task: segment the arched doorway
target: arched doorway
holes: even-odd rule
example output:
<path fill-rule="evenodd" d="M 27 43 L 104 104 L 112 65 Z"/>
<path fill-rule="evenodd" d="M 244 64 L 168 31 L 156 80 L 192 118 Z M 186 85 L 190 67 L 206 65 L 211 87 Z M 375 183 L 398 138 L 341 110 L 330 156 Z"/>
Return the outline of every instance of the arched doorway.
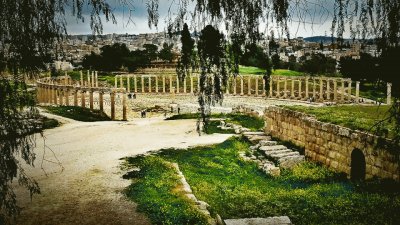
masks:
<path fill-rule="evenodd" d="M 365 156 L 364 155 L 361 150 L 357 149 L 355 149 L 352 151 L 351 158 L 351 180 L 356 181 L 365 180 L 366 168 Z"/>

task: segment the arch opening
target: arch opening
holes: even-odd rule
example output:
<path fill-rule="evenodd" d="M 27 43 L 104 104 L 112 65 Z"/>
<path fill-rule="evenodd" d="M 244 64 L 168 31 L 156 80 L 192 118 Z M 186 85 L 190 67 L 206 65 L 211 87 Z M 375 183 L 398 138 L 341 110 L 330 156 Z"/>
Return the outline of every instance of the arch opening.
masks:
<path fill-rule="evenodd" d="M 352 152 L 351 157 L 351 172 L 350 176 L 351 180 L 356 181 L 361 181 L 365 180 L 366 170 L 366 166 L 365 157 L 362 151 L 358 149 L 354 149 Z"/>

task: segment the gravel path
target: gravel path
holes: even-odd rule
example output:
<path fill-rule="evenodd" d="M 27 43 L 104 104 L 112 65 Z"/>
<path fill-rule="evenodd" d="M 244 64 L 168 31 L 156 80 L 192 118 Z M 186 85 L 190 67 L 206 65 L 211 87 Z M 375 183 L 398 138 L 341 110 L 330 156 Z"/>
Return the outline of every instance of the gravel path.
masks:
<path fill-rule="evenodd" d="M 56 158 L 49 149 L 44 150 L 44 139 L 37 135 L 37 151 L 36 167 L 27 169 L 30 175 L 34 177 L 40 185 L 42 194 L 33 196 L 32 201 L 27 191 L 18 187 L 16 191 L 18 198 L 18 203 L 23 209 L 17 224 L 47 225 L 74 224 L 150 224 L 149 220 L 144 214 L 137 212 L 135 203 L 127 199 L 122 192 L 131 182 L 120 177 L 125 173 L 120 168 L 121 158 L 154 150 L 171 147 L 186 148 L 190 146 L 219 143 L 231 136 L 219 134 L 198 136 L 195 130 L 195 120 L 164 121 L 160 118 L 151 118 L 149 119 L 134 119 L 129 122 L 104 122 L 86 123 L 63 119 L 64 125 L 44 132 L 46 145 L 54 151 Z M 57 158 L 61 164 L 55 164 Z M 43 154 L 47 161 L 42 160 Z M 43 161 L 43 170 L 40 168 Z M 53 118 L 56 116 L 46 115 Z"/>

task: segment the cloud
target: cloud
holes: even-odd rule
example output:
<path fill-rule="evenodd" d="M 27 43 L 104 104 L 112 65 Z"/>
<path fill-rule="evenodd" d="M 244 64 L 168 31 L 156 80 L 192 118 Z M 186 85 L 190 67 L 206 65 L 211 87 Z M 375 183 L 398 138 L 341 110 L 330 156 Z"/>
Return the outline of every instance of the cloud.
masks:
<path fill-rule="evenodd" d="M 172 13 L 176 12 L 178 8 L 177 1 L 165 0 L 159 0 L 159 22 L 158 29 L 154 28 L 149 28 L 147 20 L 147 8 L 145 4 L 146 0 L 139 0 L 133 1 L 134 7 L 121 5 L 118 0 L 114 0 L 109 2 L 114 11 L 114 15 L 116 16 L 117 24 L 113 24 L 112 22 L 105 22 L 104 17 L 103 18 L 103 34 L 114 33 L 127 33 L 132 34 L 160 32 L 167 28 L 165 20 L 170 12 Z M 319 35 L 330 35 L 331 19 L 334 5 L 332 0 L 308 0 L 308 5 L 304 6 L 294 6 L 290 10 L 292 14 L 291 22 L 288 24 L 291 37 L 301 36 L 305 37 Z M 88 8 L 84 8 L 83 14 L 84 14 L 86 21 L 85 23 L 79 22 L 72 16 L 67 16 L 67 29 L 70 34 L 89 34 L 91 31 L 89 24 L 90 13 Z M 268 27 L 267 32 L 268 34 L 271 29 L 278 31 L 275 27 Z M 266 25 L 265 23 L 261 25 L 261 31 L 264 31 Z M 191 2 L 189 6 L 190 10 L 194 8 L 194 3 Z M 302 14 L 298 14 L 295 7 L 302 10 Z"/>

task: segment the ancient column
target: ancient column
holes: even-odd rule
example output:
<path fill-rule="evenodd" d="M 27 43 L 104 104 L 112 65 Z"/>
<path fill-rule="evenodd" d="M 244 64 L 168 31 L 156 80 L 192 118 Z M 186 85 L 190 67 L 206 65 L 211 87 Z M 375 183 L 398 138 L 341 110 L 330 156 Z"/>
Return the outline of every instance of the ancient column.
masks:
<path fill-rule="evenodd" d="M 94 86 L 98 87 L 98 71 L 95 71 L 95 81 L 96 85 Z"/>
<path fill-rule="evenodd" d="M 81 90 L 81 107 L 84 108 L 86 107 L 85 100 L 85 91 L 83 90 Z"/>
<path fill-rule="evenodd" d="M 193 77 L 194 76 L 190 75 L 190 79 L 191 89 L 190 88 L 191 91 L 189 92 L 193 94 Z"/>
<path fill-rule="evenodd" d="M 151 76 L 148 77 L 149 85 L 149 93 L 153 92 L 152 91 L 151 80 Z"/>
<path fill-rule="evenodd" d="M 248 79 L 248 94 L 250 97 L 251 93 L 251 77 L 249 74 Z"/>
<path fill-rule="evenodd" d="M 170 93 L 173 93 L 173 88 L 172 90 L 173 87 L 172 86 L 173 80 L 172 82 L 172 77 L 170 74 L 169 78 L 169 82 L 170 84 L 169 85 Z"/>
<path fill-rule="evenodd" d="M 333 89 L 334 96 L 334 100 L 336 103 L 337 99 L 337 93 L 338 95 L 337 86 L 337 79 L 334 79 L 334 89 L 333 87 L 334 91 Z"/>
<path fill-rule="evenodd" d="M 320 82 L 320 94 L 319 98 L 322 102 L 324 100 L 323 93 L 323 82 L 322 78 L 319 78 Z"/>
<path fill-rule="evenodd" d="M 343 78 L 341 81 L 342 82 L 341 95 L 341 101 L 344 102 L 344 99 L 345 95 L 344 97 L 345 93 L 345 83 L 343 82 L 345 82 Z"/>
<path fill-rule="evenodd" d="M 300 77 L 298 86 L 299 92 L 298 97 L 301 101 L 302 97 L 302 81 Z"/>
<path fill-rule="evenodd" d="M 48 86 L 46 86 L 47 91 L 46 98 L 47 101 L 46 102 L 50 104 L 51 104 L 52 94 L 51 96 L 52 92 L 52 91 L 50 87 Z"/>
<path fill-rule="evenodd" d="M 263 95 L 265 98 L 266 94 L 266 89 L 265 85 L 266 85 L 265 79 L 262 79 L 262 85 Z"/>
<path fill-rule="evenodd" d="M 155 90 L 157 94 L 158 92 L 158 77 L 156 74 L 155 79 L 155 83 L 156 87 L 155 85 L 156 90 Z"/>
<path fill-rule="evenodd" d="M 163 75 L 163 93 L 167 92 L 166 91 L 165 82 L 166 84 L 165 80 L 166 82 L 165 75 Z"/>
<path fill-rule="evenodd" d="M 91 76 L 92 74 L 92 78 L 91 81 L 92 79 L 91 86 L 92 87 L 96 86 L 95 85 L 95 74 L 93 70 L 92 72 Z"/>
<path fill-rule="evenodd" d="M 54 104 L 57 105 L 58 104 L 57 101 L 58 103 L 57 97 L 58 99 L 58 89 L 56 88 L 53 89 L 54 93 L 53 91 L 54 97 Z"/>
<path fill-rule="evenodd" d="M 239 95 L 243 96 L 244 94 L 244 90 L 243 77 L 241 77 L 241 94 Z"/>
<path fill-rule="evenodd" d="M 117 82 L 117 76 L 115 76 L 115 88 L 117 88 L 118 87 Z"/>
<path fill-rule="evenodd" d="M 94 108 L 94 95 L 93 97 L 94 93 L 93 95 L 93 90 L 90 90 L 89 93 L 89 97 L 90 105 L 89 103 L 90 109 L 91 110 L 95 109 Z"/>
<path fill-rule="evenodd" d="M 122 94 L 123 96 L 122 100 L 123 110 L 123 120 L 126 121 L 127 119 L 127 110 L 126 97 L 126 93 L 123 92 Z"/>
<path fill-rule="evenodd" d="M 331 98 L 330 89 L 330 79 L 327 79 L 327 83 L 326 96 L 326 97 L 329 102 Z"/>
<path fill-rule="evenodd" d="M 390 105 L 392 104 L 391 97 L 392 87 L 392 83 L 387 83 L 387 104 Z"/>
<path fill-rule="evenodd" d="M 176 76 L 176 93 L 179 93 L 179 76 Z"/>
<path fill-rule="evenodd" d="M 307 101 L 309 98 L 309 77 L 305 77 L 306 81 L 306 96 L 305 97 Z"/>
<path fill-rule="evenodd" d="M 348 82 L 348 100 L 351 101 L 352 99 L 352 82 L 350 79 Z"/>
<path fill-rule="evenodd" d="M 313 80 L 313 99 L 316 100 L 316 82 L 314 77 Z"/>
<path fill-rule="evenodd" d="M 276 84 L 277 82 L 277 86 L 276 97 L 279 98 L 280 98 L 280 78 L 278 78 Z"/>
<path fill-rule="evenodd" d="M 80 72 L 80 86 L 84 86 L 83 76 L 83 72 L 81 70 Z"/>
<path fill-rule="evenodd" d="M 270 80 L 269 91 L 269 97 L 272 98 L 273 96 L 273 80 L 274 80 L 272 76 L 270 76 Z"/>
<path fill-rule="evenodd" d="M 128 74 L 127 79 L 127 92 L 131 93 L 129 92 L 131 92 L 130 81 L 130 77 Z"/>
<path fill-rule="evenodd" d="M 294 90 L 295 86 L 295 82 L 293 78 L 291 78 L 291 98 L 293 99 L 295 97 Z"/>
<path fill-rule="evenodd" d="M 282 97 L 287 98 L 287 79 L 288 78 L 284 77 L 284 96 Z"/>
<path fill-rule="evenodd" d="M 77 107 L 78 105 L 78 90 L 76 89 L 73 90 L 74 94 L 74 106 Z"/>
<path fill-rule="evenodd" d="M 196 90 L 197 94 L 200 90 L 200 76 L 201 75 L 197 74 L 197 92 Z"/>
<path fill-rule="evenodd" d="M 356 96 L 355 100 L 358 105 L 359 102 L 359 92 L 360 82 L 358 81 L 356 81 Z"/>
<path fill-rule="evenodd" d="M 259 92 L 258 82 L 258 78 L 256 75 L 255 80 L 255 96 L 258 96 Z"/>
<path fill-rule="evenodd" d="M 183 84 L 184 88 L 184 93 L 188 92 L 187 91 L 187 86 L 186 88 L 187 85 L 186 78 L 185 76 Z"/>
<path fill-rule="evenodd" d="M 134 90 L 136 94 L 137 92 L 137 77 L 135 74 L 134 79 Z"/>
<path fill-rule="evenodd" d="M 69 106 L 69 100 L 70 92 L 69 88 L 66 88 L 65 91 L 65 102 L 66 106 Z"/>
<path fill-rule="evenodd" d="M 104 111 L 104 101 L 103 103 L 104 99 L 103 95 L 104 95 L 103 91 L 99 91 L 99 107 L 100 111 Z"/>
<path fill-rule="evenodd" d="M 87 80 L 88 84 L 87 82 L 88 86 L 92 86 L 90 84 L 90 72 L 88 69 L 87 74 Z"/>
<path fill-rule="evenodd" d="M 115 120 L 115 92 L 113 91 L 112 90 L 110 94 L 111 106 L 111 119 L 114 120 Z"/>
<path fill-rule="evenodd" d="M 123 76 L 121 74 L 120 79 L 120 88 L 124 88 Z"/>
<path fill-rule="evenodd" d="M 142 93 L 146 92 L 145 91 L 145 87 L 143 74 L 141 77 L 141 85 Z"/>
<path fill-rule="evenodd" d="M 232 94 L 237 95 L 237 77 L 234 77 L 233 84 L 233 91 L 234 93 Z"/>

